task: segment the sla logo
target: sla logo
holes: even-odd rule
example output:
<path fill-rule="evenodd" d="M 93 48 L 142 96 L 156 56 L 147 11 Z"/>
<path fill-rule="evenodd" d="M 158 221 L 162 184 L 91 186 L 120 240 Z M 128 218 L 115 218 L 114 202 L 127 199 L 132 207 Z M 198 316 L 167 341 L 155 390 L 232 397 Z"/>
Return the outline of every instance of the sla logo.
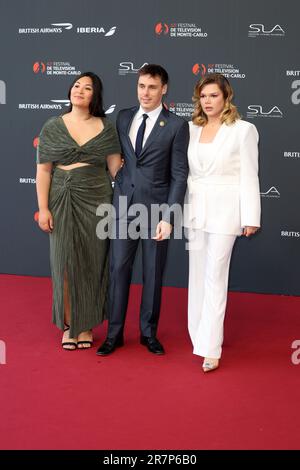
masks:
<path fill-rule="evenodd" d="M 0 80 L 0 104 L 6 104 L 6 85 L 4 81 Z"/>
<path fill-rule="evenodd" d="M 41 62 L 35 62 L 33 66 L 33 72 L 36 74 L 40 72 L 43 73 L 46 71 L 46 67 L 45 63 Z"/>
<path fill-rule="evenodd" d="M 262 197 L 276 198 L 280 198 L 280 193 L 273 185 L 268 191 L 260 193 Z"/>
<path fill-rule="evenodd" d="M 284 36 L 285 32 L 279 24 L 275 25 L 273 28 L 269 29 L 266 28 L 264 24 L 250 24 L 249 27 L 248 36 L 250 37 L 265 36 Z"/>
<path fill-rule="evenodd" d="M 199 74 L 203 77 L 205 74 L 206 76 L 207 69 L 205 65 L 203 64 L 195 63 L 192 68 L 192 71 L 194 75 L 199 75 Z"/>
<path fill-rule="evenodd" d="M 169 27 L 166 23 L 160 22 L 161 23 L 157 23 L 155 27 L 155 33 L 158 35 L 163 35 L 161 34 L 167 35 L 169 32 Z"/>
<path fill-rule="evenodd" d="M 291 96 L 291 100 L 293 104 L 297 105 L 300 104 L 300 80 L 296 80 L 292 82 L 291 88 L 295 90 L 292 94 Z"/>
<path fill-rule="evenodd" d="M 120 65 L 119 71 L 119 75 L 123 75 L 130 74 L 134 73 L 134 74 L 138 73 L 138 71 L 144 66 L 149 64 L 147 62 L 142 64 L 139 68 L 135 68 L 133 63 L 131 62 L 121 62 Z"/>
<path fill-rule="evenodd" d="M 279 106 L 273 106 L 269 111 L 263 110 L 263 106 L 259 105 L 248 105 L 247 117 L 251 118 L 260 117 L 273 117 L 271 118 L 277 117 L 281 118 L 283 117 L 283 113 L 281 111 L 278 107 Z"/>

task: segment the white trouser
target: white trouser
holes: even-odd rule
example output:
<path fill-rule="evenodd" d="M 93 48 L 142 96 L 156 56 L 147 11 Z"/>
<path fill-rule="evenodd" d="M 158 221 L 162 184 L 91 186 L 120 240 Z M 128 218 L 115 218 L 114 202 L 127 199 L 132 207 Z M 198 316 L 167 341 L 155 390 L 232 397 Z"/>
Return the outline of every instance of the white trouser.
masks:
<path fill-rule="evenodd" d="M 198 230 L 190 229 L 189 234 L 189 271 L 188 322 L 189 333 L 193 344 L 194 349 L 193 353 L 201 356 L 219 359 L 221 357 L 223 338 L 223 328 L 227 297 L 229 269 L 232 250 L 236 239 L 236 235 L 228 235 L 209 233 Z"/>

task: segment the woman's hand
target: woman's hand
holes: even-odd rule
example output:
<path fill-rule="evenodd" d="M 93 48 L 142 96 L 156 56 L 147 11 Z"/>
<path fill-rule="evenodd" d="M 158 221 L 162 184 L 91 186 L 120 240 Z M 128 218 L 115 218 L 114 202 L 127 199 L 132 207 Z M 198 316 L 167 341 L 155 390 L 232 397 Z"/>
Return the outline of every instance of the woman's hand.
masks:
<path fill-rule="evenodd" d="M 122 159 L 120 154 L 112 154 L 107 157 L 107 164 L 109 172 L 112 178 L 115 179 L 115 177 L 117 173 L 122 167 L 124 164 L 124 159 Z"/>
<path fill-rule="evenodd" d="M 115 179 L 117 174 L 122 168 L 124 165 L 125 161 L 122 157 L 121 162 L 121 163 L 114 176 L 114 180 Z"/>
<path fill-rule="evenodd" d="M 247 237 L 248 237 L 255 234 L 259 229 L 259 227 L 258 227 L 246 226 L 248 227 L 244 227 L 242 235 L 246 236 Z"/>
<path fill-rule="evenodd" d="M 51 213 L 49 210 L 50 209 L 43 209 L 39 211 L 38 222 L 40 228 L 45 232 L 51 233 L 54 227 L 52 214 Z"/>

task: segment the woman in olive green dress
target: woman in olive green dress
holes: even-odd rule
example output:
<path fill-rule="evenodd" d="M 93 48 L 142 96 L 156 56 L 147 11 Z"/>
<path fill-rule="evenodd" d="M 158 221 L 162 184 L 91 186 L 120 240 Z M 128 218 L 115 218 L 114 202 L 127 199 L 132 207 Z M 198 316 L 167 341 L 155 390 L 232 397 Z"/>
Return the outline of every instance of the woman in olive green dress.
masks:
<path fill-rule="evenodd" d="M 99 239 L 96 234 L 96 227 L 101 218 L 96 215 L 96 209 L 101 204 L 111 203 L 112 189 L 107 169 L 113 178 L 122 164 L 118 138 L 114 127 L 105 117 L 102 102 L 102 83 L 97 75 L 89 72 L 79 75 L 69 89 L 70 109 L 65 115 L 50 118 L 45 124 L 40 134 L 37 157 L 37 175 L 36 179 L 39 210 L 39 225 L 42 230 L 50 233 L 50 257 L 53 291 L 53 305 L 52 314 L 53 322 L 64 332 L 62 341 L 63 349 L 88 348 L 92 346 L 92 328 L 101 323 L 106 316 L 106 299 L 108 276 L 108 239 Z"/>

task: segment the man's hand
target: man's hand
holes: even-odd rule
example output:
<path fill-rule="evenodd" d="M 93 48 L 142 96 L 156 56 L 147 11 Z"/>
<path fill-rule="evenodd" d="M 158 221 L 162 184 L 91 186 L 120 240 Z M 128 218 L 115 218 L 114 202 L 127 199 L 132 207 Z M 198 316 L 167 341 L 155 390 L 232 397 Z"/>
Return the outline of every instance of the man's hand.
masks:
<path fill-rule="evenodd" d="M 164 221 L 160 221 L 157 226 L 156 231 L 156 236 L 152 238 L 157 241 L 161 241 L 166 239 L 169 238 L 170 235 L 172 231 L 172 225 Z"/>

